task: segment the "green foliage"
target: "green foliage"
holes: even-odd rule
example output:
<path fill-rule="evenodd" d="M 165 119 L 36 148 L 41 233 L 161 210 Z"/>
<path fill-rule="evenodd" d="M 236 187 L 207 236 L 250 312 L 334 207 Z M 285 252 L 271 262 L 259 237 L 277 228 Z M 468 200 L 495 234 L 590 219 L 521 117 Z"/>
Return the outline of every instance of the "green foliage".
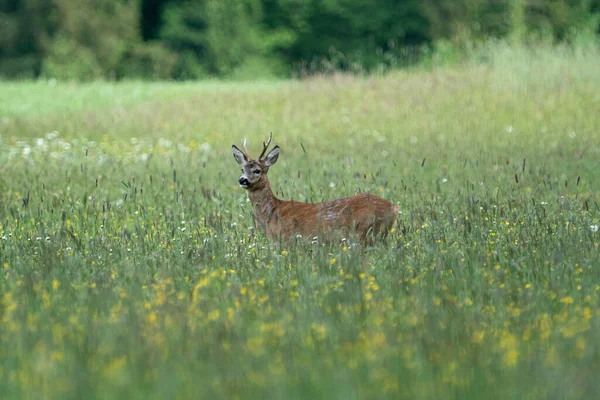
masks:
<path fill-rule="evenodd" d="M 138 39 L 137 22 L 137 2 L 126 0 L 86 0 L 74 2 L 70 0 L 56 0 L 56 4 L 59 23 L 53 42 L 48 45 L 42 74 L 48 77 L 72 79 L 110 78 L 115 76 L 115 70 L 129 46 L 133 45 Z"/>
<path fill-rule="evenodd" d="M 61 35 L 57 35 L 51 43 L 46 49 L 46 57 L 42 69 L 42 76 L 62 80 L 91 80 L 102 76 L 103 71 L 94 52 L 90 49 L 82 46 L 73 38 Z"/>
<path fill-rule="evenodd" d="M 508 39 L 515 45 L 533 41 L 568 42 L 596 38 L 600 30 L 600 0 L 568 0 L 546 1 L 520 0 L 393 1 L 381 0 L 252 0 L 230 1 L 206 0 L 57 0 L 52 2 L 40 0 L 4 0 L 0 5 L 0 76 L 9 78 L 42 76 L 76 80 L 141 78 L 148 79 L 198 79 L 210 77 L 228 77 L 236 79 L 279 77 L 346 71 L 356 73 L 377 73 L 430 61 L 431 49 L 443 49 L 439 59 L 451 59 L 449 49 L 456 54 L 471 52 L 491 40 Z"/>
<path fill-rule="evenodd" d="M 592 32 L 598 32 L 600 10 L 597 3 L 592 0 L 577 0 L 543 1 L 515 0 L 492 2 L 485 0 L 459 0 L 451 2 L 443 2 L 427 1 L 423 3 L 423 10 L 430 23 L 432 38 L 437 39 L 443 38 L 458 42 L 466 40 L 475 41 L 488 37 L 501 38 L 508 37 L 517 42 L 524 40 L 530 36 L 539 37 L 547 35 L 554 40 L 566 40 L 579 33 Z"/>
<path fill-rule="evenodd" d="M 153 43 L 146 43 L 131 48 L 125 52 L 116 69 L 116 78 L 132 78 L 152 80 L 169 80 L 174 74 L 175 68 L 178 61 L 176 54 L 166 48 L 161 44 L 157 42 Z"/>
<path fill-rule="evenodd" d="M 529 22 L 533 29 L 550 32 L 551 36 L 561 40 L 568 40 L 580 33 L 599 32 L 600 24 L 600 11 L 592 12 L 594 5 L 593 0 L 561 0 L 531 5 L 531 13 L 534 15 Z"/>
<path fill-rule="evenodd" d="M 427 41 L 428 21 L 424 19 L 416 1 L 392 2 L 377 0 L 359 2 L 348 0 L 319 1 L 304 3 L 291 0 L 280 2 L 276 15 L 280 17 L 284 26 L 289 26 L 295 34 L 295 40 L 280 51 L 291 64 L 297 63 L 297 67 L 307 72 L 348 71 L 360 72 L 373 70 L 381 66 L 390 67 L 402 62 L 403 50 L 408 46 L 420 45 Z"/>
<path fill-rule="evenodd" d="M 0 77 L 11 78 L 33 78 L 39 76 L 44 56 L 44 47 L 51 37 L 56 28 L 56 8 L 53 3 L 43 0 L 26 0 L 18 1 L 2 0 L 0 4 Z"/>
<path fill-rule="evenodd" d="M 269 35 L 261 28 L 262 9 L 260 1 L 252 0 L 233 2 L 225 2 L 213 0 L 191 1 L 174 2 L 165 8 L 165 21 L 159 37 L 173 50 L 181 53 L 182 57 L 177 69 L 179 74 L 178 78 L 200 77 L 197 71 L 201 69 L 210 75 L 225 76 L 234 74 L 238 76 L 252 72 L 254 77 L 266 76 L 281 72 L 281 64 L 272 53 L 273 48 L 290 41 L 282 30 Z"/>

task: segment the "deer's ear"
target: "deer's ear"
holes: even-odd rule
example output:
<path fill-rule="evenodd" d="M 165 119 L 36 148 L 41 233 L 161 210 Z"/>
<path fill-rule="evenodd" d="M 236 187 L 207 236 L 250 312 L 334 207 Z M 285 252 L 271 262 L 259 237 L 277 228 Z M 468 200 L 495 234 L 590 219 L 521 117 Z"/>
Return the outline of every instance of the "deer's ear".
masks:
<path fill-rule="evenodd" d="M 279 154 L 280 149 L 279 146 L 275 146 L 267 155 L 264 160 L 265 165 L 268 167 L 272 166 L 277 161 Z"/>
<path fill-rule="evenodd" d="M 246 155 L 239 149 L 234 145 L 232 145 L 232 153 L 234 157 L 238 164 L 242 165 L 245 164 L 248 160 Z"/>

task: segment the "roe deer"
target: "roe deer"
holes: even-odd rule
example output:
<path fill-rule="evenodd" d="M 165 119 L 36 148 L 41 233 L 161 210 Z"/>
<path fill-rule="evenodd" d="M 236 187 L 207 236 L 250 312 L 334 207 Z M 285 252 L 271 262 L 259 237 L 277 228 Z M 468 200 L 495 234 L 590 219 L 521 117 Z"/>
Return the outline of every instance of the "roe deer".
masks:
<path fill-rule="evenodd" d="M 257 220 L 264 234 L 269 238 L 288 240 L 296 235 L 311 239 L 316 236 L 325 241 L 331 241 L 333 234 L 346 235 L 354 235 L 363 241 L 378 235 L 385 236 L 392 226 L 399 211 L 399 207 L 386 200 L 368 193 L 359 194 L 351 197 L 317 203 L 279 200 L 272 192 L 267 175 L 268 170 L 278 159 L 280 149 L 277 145 L 263 158 L 272 140 L 272 133 L 267 143 L 263 142 L 263 150 L 257 159 L 252 159 L 247 152 L 245 139 L 243 145 L 244 152 L 232 144 L 232 152 L 235 159 L 242 167 L 242 175 L 237 183 L 246 190 Z"/>

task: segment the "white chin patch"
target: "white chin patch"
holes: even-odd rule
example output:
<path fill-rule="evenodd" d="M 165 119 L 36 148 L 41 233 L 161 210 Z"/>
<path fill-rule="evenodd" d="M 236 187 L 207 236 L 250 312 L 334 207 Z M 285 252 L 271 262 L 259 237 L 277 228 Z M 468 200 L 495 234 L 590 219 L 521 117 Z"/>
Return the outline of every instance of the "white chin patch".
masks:
<path fill-rule="evenodd" d="M 248 188 L 248 185 L 239 184 L 240 187 L 245 189 Z"/>

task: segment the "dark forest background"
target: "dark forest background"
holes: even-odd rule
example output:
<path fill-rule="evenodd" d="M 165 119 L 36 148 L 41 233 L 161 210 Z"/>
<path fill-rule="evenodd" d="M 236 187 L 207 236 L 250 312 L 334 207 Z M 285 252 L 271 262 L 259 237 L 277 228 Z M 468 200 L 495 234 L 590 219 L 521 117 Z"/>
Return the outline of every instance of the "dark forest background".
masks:
<path fill-rule="evenodd" d="M 372 72 L 421 63 L 440 47 L 455 52 L 492 40 L 504 40 L 522 44 L 535 41 L 568 42 L 583 37 L 594 40 L 598 37 L 600 22 L 600 0 L 360 0 L 0 0 L 0 77 L 6 79 L 22 78 L 91 79 L 193 79 L 220 77 L 237 79 L 283 77 L 332 71 Z"/>

